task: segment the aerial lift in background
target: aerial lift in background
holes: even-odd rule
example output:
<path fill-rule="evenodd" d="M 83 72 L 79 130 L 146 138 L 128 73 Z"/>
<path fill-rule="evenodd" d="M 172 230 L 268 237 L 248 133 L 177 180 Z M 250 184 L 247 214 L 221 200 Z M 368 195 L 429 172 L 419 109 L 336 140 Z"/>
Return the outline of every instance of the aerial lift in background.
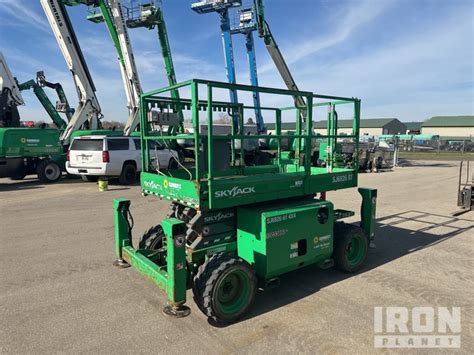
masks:
<path fill-rule="evenodd" d="M 232 39 L 232 31 L 229 10 L 242 5 L 242 0 L 206 0 L 204 1 L 196 2 L 191 5 L 191 9 L 199 14 L 204 14 L 214 12 L 218 13 L 220 20 L 220 26 L 221 30 L 227 76 L 228 81 L 231 85 L 237 83 L 235 68 L 235 64 Z M 230 101 L 233 103 L 238 103 L 237 90 L 229 89 Z M 239 114 L 237 111 L 233 116 L 233 126 L 237 131 L 239 128 Z M 260 120 L 261 127 L 263 127 L 263 119 L 260 112 L 260 116 L 256 116 L 257 124 L 258 126 Z M 254 103 L 259 97 L 258 93 L 254 93 Z M 254 59 L 251 65 L 255 63 L 255 56 L 253 50 L 252 54 Z M 259 100 L 255 106 L 260 108 Z M 249 35 L 253 38 L 252 32 L 249 30 Z M 256 73 L 251 67 L 251 72 Z M 256 74 L 253 79 L 257 79 Z"/>
<path fill-rule="evenodd" d="M 68 5 L 86 5 L 90 7 L 88 20 L 95 23 L 105 22 L 110 35 L 116 49 L 127 100 L 129 115 L 123 131 L 126 137 L 137 129 L 139 122 L 139 102 L 142 90 L 129 35 L 128 28 L 135 28 L 144 27 L 150 29 L 157 29 L 169 85 L 177 84 L 166 27 L 161 6 L 154 1 L 141 1 L 99 0 L 76 0 L 74 1 L 62 1 Z M 177 88 L 171 92 L 172 98 L 179 99 L 179 93 Z M 184 118 L 180 110 L 178 114 L 182 122 Z M 183 123 L 181 123 L 178 131 L 183 131 Z"/>
<path fill-rule="evenodd" d="M 219 13 L 228 81 L 232 84 L 236 84 L 236 79 L 232 39 L 233 34 L 243 34 L 245 38 L 246 49 L 250 72 L 250 84 L 255 87 L 259 86 L 253 32 L 257 31 L 259 37 L 263 38 L 265 45 L 287 88 L 295 92 L 299 90 L 291 73 L 265 19 L 263 1 L 251 0 L 205 0 L 192 4 L 192 10 L 200 14 L 215 12 Z M 273 149 L 276 145 L 276 139 L 259 139 L 258 143 L 246 140 L 245 157 L 248 163 L 268 160 L 271 155 L 258 149 Z M 304 159 L 304 141 L 288 137 L 287 142 L 288 150 L 285 154 L 287 159 Z M 262 115 L 260 95 L 255 90 L 252 94 L 255 113 L 257 134 L 266 134 L 265 122 Z M 294 95 L 295 108 L 302 108 L 300 112 L 304 123 L 306 118 L 305 101 L 301 95 Z M 238 128 L 239 113 L 234 113 L 233 126 Z M 236 92 L 230 91 L 231 102 L 237 102 L 238 98 Z M 319 152 L 315 150 L 311 154 L 311 160 L 317 161 Z M 301 132 L 301 127 L 297 126 L 295 132 L 298 136 Z M 242 127 L 247 132 L 251 127 Z M 331 113 L 337 117 L 337 112 Z"/>
<path fill-rule="evenodd" d="M 263 39 L 268 52 L 280 74 L 288 89 L 295 92 L 299 91 L 298 87 L 280 50 L 273 36 L 269 26 L 265 18 L 263 0 L 254 0 L 254 11 L 256 11 L 256 21 L 259 37 Z M 300 108 L 306 107 L 305 99 L 299 95 L 294 95 L 295 107 Z M 306 119 L 306 112 L 304 109 L 300 111 L 304 122 Z"/>
<path fill-rule="evenodd" d="M 39 87 L 47 87 L 55 90 L 58 96 L 58 101 L 56 101 L 56 105 L 55 110 L 57 112 L 64 113 L 66 117 L 68 122 L 72 119 L 72 115 L 75 113 L 75 109 L 71 107 L 66 96 L 64 89 L 60 83 L 54 83 L 47 81 L 45 75 L 43 71 L 39 71 L 37 74 L 36 81 Z"/>
<path fill-rule="evenodd" d="M 69 144 L 73 133 L 82 129 L 96 129 L 101 128 L 100 120 L 102 116 L 101 109 L 95 93 L 95 87 L 65 7 L 69 1 L 49 0 L 41 0 L 42 6 L 74 80 L 78 96 L 78 106 L 74 112 L 70 109 L 61 86 L 46 81 L 43 74 L 38 75 L 36 82 L 32 80 L 20 85 L 16 83 L 11 74 L 2 68 L 2 75 L 9 84 L 8 94 L 2 109 L 2 117 L 3 125 L 15 128 L 8 130 L 3 129 L 0 133 L 0 146 L 2 150 L 0 156 L 3 176 L 9 176 L 16 179 L 20 179 L 36 171 L 41 182 L 53 182 L 58 180 L 61 176 L 66 158 L 66 150 Z M 20 129 L 19 124 L 19 116 L 17 106 L 24 103 L 20 93 L 22 89 L 32 89 L 59 129 Z M 55 109 L 44 93 L 43 87 L 51 87 L 55 89 L 60 97 L 59 104 Z M 67 118 L 67 122 L 62 121 L 58 113 L 63 110 Z"/>
<path fill-rule="evenodd" d="M 0 100 L 1 104 L 0 119 L 0 177 L 8 177 L 15 180 L 23 179 L 28 174 L 37 174 L 40 181 L 46 183 L 56 181 L 60 178 L 65 159 L 64 150 L 59 137 L 68 124 L 59 114 L 58 110 L 64 110 L 66 117 L 73 111 L 70 107 L 60 84 L 54 84 L 46 81 L 43 72 L 38 72 L 36 81 L 32 80 L 19 84 L 12 74 L 2 54 L 0 52 Z M 20 91 L 32 89 L 40 102 L 58 129 L 40 128 L 27 128 L 21 127 L 18 106 L 23 105 L 24 101 Z M 55 88 L 59 96 L 59 100 L 55 108 L 44 91 L 43 86 Z"/>
<path fill-rule="evenodd" d="M 18 110 L 18 106 L 22 105 L 24 104 L 24 100 L 21 94 L 21 91 L 16 80 L 10 70 L 2 53 L 0 53 L 0 92 L 1 96 L 0 105 L 0 127 L 20 127 L 20 118 Z"/>
<path fill-rule="evenodd" d="M 129 6 L 125 7 L 127 19 L 126 24 L 128 28 L 146 28 L 150 30 L 157 29 L 162 56 L 164 63 L 169 86 L 177 85 L 177 81 L 168 34 L 162 8 L 161 0 L 158 1 L 152 0 L 145 1 L 129 0 Z M 176 127 L 170 126 L 171 131 L 175 129 L 177 133 L 184 133 L 184 118 L 182 110 L 179 107 L 176 112 L 181 123 Z M 172 98 L 176 100 L 180 98 L 178 89 L 173 89 L 170 93 Z"/>
<path fill-rule="evenodd" d="M 32 89 L 34 93 L 60 132 L 61 133 L 66 129 L 67 123 L 71 120 L 74 110 L 70 106 L 64 91 L 60 83 L 52 83 L 47 81 L 43 71 L 39 71 L 37 74 L 36 81 L 32 79 L 26 82 L 19 84 L 18 87 L 21 91 Z M 56 103 L 56 106 L 53 105 L 44 91 L 43 87 L 48 87 L 55 90 L 59 99 Z M 58 113 L 65 113 L 67 120 L 66 122 Z"/>
<path fill-rule="evenodd" d="M 139 123 L 139 101 L 142 90 L 136 66 L 132 48 L 126 24 L 126 20 L 124 16 L 121 1 L 117 0 L 85 0 L 76 2 L 88 5 L 91 9 L 90 13 L 87 18 L 94 23 L 105 22 L 108 30 L 117 52 L 120 69 L 127 99 L 127 105 L 129 113 L 128 118 L 123 131 L 125 136 L 130 135 L 137 127 Z"/>
<path fill-rule="evenodd" d="M 96 89 L 69 17 L 64 4 L 74 3 L 74 1 L 48 0 L 40 0 L 42 6 L 70 71 L 71 71 L 78 95 L 78 105 L 74 113 L 68 123 L 65 129 L 61 134 L 60 138 L 64 146 L 68 144 L 73 132 L 80 129 L 97 129 L 101 128 L 100 120 L 102 117 L 101 109 L 95 92 Z"/>
<path fill-rule="evenodd" d="M 257 30 L 259 37 L 263 38 L 266 47 L 288 90 L 299 91 L 295 81 L 271 32 L 268 24 L 265 19 L 263 0 L 252 0 L 245 3 L 245 0 L 205 0 L 192 4 L 192 10 L 200 14 L 215 12 L 219 14 L 221 22 L 221 29 L 223 41 L 228 81 L 232 84 L 236 83 L 235 65 L 234 58 L 232 40 L 232 35 L 240 33 L 245 35 L 246 43 L 246 48 L 250 71 L 250 80 L 252 86 L 258 86 L 258 77 L 253 32 Z M 265 126 L 261 111 L 260 97 L 257 92 L 253 92 L 253 97 L 257 129 L 259 133 L 265 133 Z M 296 107 L 304 108 L 306 104 L 301 96 L 296 95 L 294 98 Z M 238 19 L 237 24 L 232 24 L 230 18 L 231 13 Z M 230 92 L 232 102 L 237 102 L 236 92 Z M 301 113 L 305 119 L 305 111 L 301 109 Z M 239 118 L 235 116 L 234 121 Z"/>

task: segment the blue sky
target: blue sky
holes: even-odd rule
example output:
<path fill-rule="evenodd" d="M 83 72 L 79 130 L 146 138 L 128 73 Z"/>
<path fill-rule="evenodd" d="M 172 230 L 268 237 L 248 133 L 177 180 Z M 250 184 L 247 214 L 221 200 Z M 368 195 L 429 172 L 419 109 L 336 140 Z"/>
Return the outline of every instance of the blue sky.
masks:
<path fill-rule="evenodd" d="M 267 20 L 301 90 L 343 96 L 356 96 L 362 99 L 362 117 L 396 117 L 404 121 L 420 121 L 435 115 L 474 115 L 474 0 L 266 0 Z M 22 82 L 35 77 L 36 70 L 44 70 L 49 81 L 62 83 L 72 104 L 78 102 L 72 79 L 38 0 L 0 0 L 0 47 L 14 74 Z M 178 80 L 182 81 L 192 78 L 202 78 L 222 81 L 226 79 L 217 14 L 199 15 L 190 10 L 191 0 L 164 0 L 163 4 Z M 85 19 L 87 7 L 81 6 L 68 9 L 97 88 L 97 94 L 106 119 L 125 121 L 127 116 L 126 101 L 114 48 L 104 24 L 93 24 Z M 142 85 L 145 91 L 167 85 L 156 32 L 143 29 L 133 29 L 130 33 Z M 256 38 L 260 85 L 274 87 L 285 87 L 261 41 Z M 238 35 L 234 40 L 238 83 L 248 83 L 249 79 L 243 37 Z M 32 93 L 23 93 L 27 105 L 21 108 L 22 120 L 49 120 Z"/>

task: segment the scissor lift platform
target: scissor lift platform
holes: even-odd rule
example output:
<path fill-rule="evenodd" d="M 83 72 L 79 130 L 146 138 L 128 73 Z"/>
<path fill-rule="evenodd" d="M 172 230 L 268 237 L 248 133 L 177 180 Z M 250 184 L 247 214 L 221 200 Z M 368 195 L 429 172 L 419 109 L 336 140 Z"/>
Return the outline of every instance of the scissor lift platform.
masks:
<path fill-rule="evenodd" d="M 155 195 L 161 198 L 170 200 L 198 209 L 217 209 L 233 207 L 266 201 L 309 195 L 327 191 L 353 187 L 357 186 L 357 174 L 351 169 L 335 168 L 332 173 L 328 173 L 325 168 L 311 167 L 311 174 L 307 175 L 303 172 L 282 173 L 278 172 L 261 173 L 253 175 L 235 175 L 223 177 L 218 177 L 213 179 L 187 180 L 150 173 L 142 173 L 141 180 L 143 192 L 147 194 Z M 274 166 L 268 166 L 269 170 Z"/>
<path fill-rule="evenodd" d="M 258 87 L 259 92 L 291 99 L 295 96 L 302 96 L 308 104 L 303 108 L 294 108 L 296 123 L 294 160 L 283 159 L 282 140 L 288 137 L 281 133 L 282 113 L 286 108 L 263 107 L 267 112 L 266 116 L 274 115 L 276 126 L 276 135 L 258 135 L 244 134 L 240 127 L 244 127 L 243 117 L 245 108 L 251 110 L 253 106 L 213 100 L 213 93 L 219 90 L 228 89 L 239 91 L 253 92 L 255 87 L 194 79 L 168 88 L 158 90 L 142 95 L 141 111 L 142 161 L 141 185 L 144 194 L 153 195 L 201 210 L 208 210 L 226 208 L 267 201 L 308 195 L 357 186 L 357 164 L 353 164 L 353 168 L 345 168 L 335 167 L 332 152 L 338 138 L 351 139 L 358 145 L 360 100 L 353 98 L 346 98 L 318 95 L 311 93 Z M 181 164 L 175 170 L 157 169 L 153 164 L 152 141 L 160 141 L 165 145 L 171 145 L 178 138 L 192 143 L 192 167 L 187 168 Z M 244 159 L 238 159 L 246 154 L 243 149 L 244 144 L 236 144 L 249 139 L 271 139 L 278 140 L 274 160 L 263 165 L 246 165 Z M 354 129 L 352 135 L 337 135 L 337 115 L 335 109 L 337 105 L 353 105 Z M 166 135 L 166 125 L 177 124 L 175 112 L 180 110 L 191 113 L 193 132 L 185 135 Z M 325 105 L 328 109 L 328 134 L 324 136 L 313 134 L 312 121 L 313 109 Z M 222 111 L 232 117 L 236 113 L 240 118 L 239 128 L 232 126 L 228 134 L 213 134 L 214 121 Z M 318 140 L 325 139 L 329 152 L 325 157 L 325 167 L 316 167 L 311 165 L 312 144 L 317 136 Z M 215 155 L 219 153 L 215 143 L 225 141 L 224 146 L 229 146 L 228 166 L 224 169 L 218 169 Z M 191 93 L 191 98 L 172 99 L 168 93 L 178 88 Z M 300 114 L 303 109 L 306 113 L 306 123 Z M 204 121 L 207 125 L 204 132 L 201 127 Z"/>

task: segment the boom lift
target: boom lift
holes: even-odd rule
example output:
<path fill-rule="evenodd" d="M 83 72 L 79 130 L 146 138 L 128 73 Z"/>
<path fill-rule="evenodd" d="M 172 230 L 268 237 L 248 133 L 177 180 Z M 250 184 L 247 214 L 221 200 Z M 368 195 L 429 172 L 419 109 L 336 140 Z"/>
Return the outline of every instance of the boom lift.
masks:
<path fill-rule="evenodd" d="M 129 3 L 130 6 L 126 8 L 127 19 L 126 24 L 128 28 L 138 28 L 143 27 L 151 30 L 155 28 L 157 29 L 160 46 L 165 67 L 166 74 L 169 86 L 173 86 L 177 84 L 177 80 L 174 66 L 172 58 L 171 46 L 170 45 L 165 21 L 161 4 L 161 0 L 157 2 L 153 0 L 144 1 L 130 0 Z M 178 109 L 176 112 L 181 122 L 175 129 L 181 134 L 184 130 L 184 118 L 182 110 Z M 174 88 L 171 92 L 171 97 L 176 100 L 179 100 L 179 90 Z"/>
<path fill-rule="evenodd" d="M 75 111 L 74 109 L 70 107 L 68 100 L 61 84 L 59 83 L 52 83 L 47 81 L 43 71 L 39 71 L 37 74 L 37 78 L 36 83 L 41 87 L 47 87 L 55 90 L 57 94 L 59 99 L 56 103 L 55 111 L 60 112 L 65 114 L 68 122 L 72 119 L 72 116 Z"/>
<path fill-rule="evenodd" d="M 136 129 L 139 123 L 139 99 L 142 92 L 141 86 L 131 44 L 128 33 L 128 28 L 132 28 L 145 27 L 149 29 L 157 28 L 168 81 L 170 85 L 176 85 L 176 79 L 166 27 L 161 7 L 156 5 L 154 1 L 148 1 L 144 3 L 131 0 L 128 7 L 124 6 L 122 1 L 116 0 L 78 0 L 76 1 L 68 1 L 69 5 L 85 4 L 94 8 L 88 16 L 89 20 L 96 23 L 105 22 L 117 52 L 123 81 L 127 98 L 127 106 L 129 110 L 129 116 L 124 129 L 124 135 L 128 136 Z M 181 123 L 179 127 L 179 132 L 183 131 L 183 123 L 184 119 L 181 111 L 178 112 Z M 178 90 L 173 90 L 171 94 L 173 98 L 179 99 L 179 94 Z"/>
<path fill-rule="evenodd" d="M 75 2 L 91 6 L 99 11 L 93 10 L 87 18 L 94 23 L 105 22 L 117 52 L 123 82 L 127 99 L 127 105 L 129 112 L 128 118 L 124 128 L 124 135 L 128 136 L 136 129 L 139 123 L 139 99 L 142 92 L 141 86 L 126 25 L 126 21 L 123 12 L 121 1 L 117 0 L 81 0 Z"/>
<path fill-rule="evenodd" d="M 60 83 L 51 83 L 45 80 L 44 72 L 37 72 L 37 80 L 30 80 L 21 84 L 18 86 L 21 91 L 32 89 L 34 93 L 58 129 L 62 133 L 66 129 L 67 125 L 66 121 L 63 120 L 59 114 L 59 112 L 63 112 L 69 121 L 71 118 L 74 111 L 70 107 L 65 94 Z M 56 89 L 59 99 L 55 107 L 51 102 L 43 89 L 44 86 Z"/>
<path fill-rule="evenodd" d="M 253 33 L 257 29 L 255 12 L 253 8 L 240 9 L 238 12 L 239 20 L 238 25 L 233 25 L 230 20 L 229 12 L 237 8 L 242 6 L 242 0 L 208 0 L 199 2 L 192 3 L 192 9 L 199 14 L 203 14 L 213 12 L 218 12 L 221 23 L 221 28 L 228 81 L 232 84 L 236 84 L 236 79 L 234 57 L 232 39 L 232 35 L 240 33 L 244 35 L 246 40 L 246 49 L 248 58 L 250 73 L 250 81 L 252 86 L 258 87 L 258 78 Z M 256 124 L 258 133 L 265 133 L 266 131 L 261 110 L 260 97 L 258 91 L 252 92 L 255 111 Z M 235 91 L 230 91 L 231 102 L 238 103 L 238 98 Z M 238 116 L 234 116 L 234 126 L 238 127 Z"/>
<path fill-rule="evenodd" d="M 60 116 L 40 85 L 32 80 L 19 85 L 9 69 L 3 56 L 0 52 L 0 85 L 1 91 L 0 100 L 1 104 L 0 121 L 0 155 L 0 177 L 9 177 L 15 180 L 23 179 L 25 175 L 36 173 L 40 181 L 45 183 L 57 181 L 61 175 L 61 165 L 64 165 L 65 157 L 62 144 L 59 139 L 60 130 L 65 128 L 66 123 Z M 31 128 L 21 128 L 17 106 L 25 104 L 20 91 L 32 88 L 37 97 L 59 129 Z M 60 84 L 55 84 L 57 88 Z"/>
<path fill-rule="evenodd" d="M 224 0 L 205 0 L 197 3 L 193 3 L 191 9 L 200 14 L 215 12 L 219 13 L 221 24 L 221 30 L 224 49 L 224 53 L 227 75 L 228 82 L 232 84 L 236 84 L 236 79 L 234 57 L 231 32 L 229 14 L 229 8 L 240 5 L 242 1 Z M 237 91 L 229 89 L 230 101 L 235 104 L 238 104 L 238 98 Z M 233 121 L 233 125 L 238 131 L 239 127 L 239 113 L 236 112 L 232 117 Z"/>
<path fill-rule="evenodd" d="M 270 30 L 270 28 L 265 18 L 263 0 L 254 0 L 254 6 L 257 13 L 257 27 L 259 35 L 263 39 L 268 52 L 279 72 L 288 89 L 295 92 L 299 91 L 298 87 L 275 40 Z M 294 95 L 295 107 L 305 108 L 306 104 L 302 96 L 298 95 Z M 300 110 L 304 121 L 306 118 L 306 110 Z"/>
<path fill-rule="evenodd" d="M 101 109 L 96 96 L 94 84 L 73 28 L 64 4 L 76 3 L 72 0 L 41 0 L 41 4 L 45 12 L 51 27 L 65 59 L 69 69 L 72 73 L 79 99 L 77 108 L 68 123 L 64 131 L 60 137 L 62 142 L 68 143 L 72 133 L 81 128 L 97 129 L 101 127 L 100 120 L 102 117 Z"/>
<path fill-rule="evenodd" d="M 0 51 L 0 92 L 1 96 L 0 105 L 0 127 L 20 127 L 20 119 L 17 107 L 24 104 L 24 101 L 17 83 L 10 70 L 2 53 Z"/>

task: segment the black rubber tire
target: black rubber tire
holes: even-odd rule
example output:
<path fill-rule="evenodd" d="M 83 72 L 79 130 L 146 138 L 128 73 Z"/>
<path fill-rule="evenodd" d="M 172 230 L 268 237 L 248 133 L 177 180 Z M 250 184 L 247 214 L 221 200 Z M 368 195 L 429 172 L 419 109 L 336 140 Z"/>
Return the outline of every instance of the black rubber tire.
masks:
<path fill-rule="evenodd" d="M 202 312 L 215 322 L 222 323 L 231 323 L 235 321 L 245 314 L 250 308 L 254 301 L 257 288 L 257 280 L 254 270 L 247 262 L 240 258 L 226 253 L 219 253 L 213 255 L 203 264 L 199 267 L 198 271 L 193 280 L 193 292 L 196 303 Z M 234 271 L 242 272 L 246 275 L 249 285 L 248 295 L 242 307 L 233 313 L 224 313 L 218 305 L 217 292 L 223 280 Z"/>
<path fill-rule="evenodd" d="M 123 185 L 129 185 L 133 184 L 136 180 L 137 176 L 137 169 L 133 164 L 129 163 L 125 163 L 122 169 L 121 175 L 120 175 L 119 179 L 119 183 Z"/>
<path fill-rule="evenodd" d="M 202 313 L 206 314 L 206 312 L 204 308 L 203 309 L 202 292 L 203 292 L 202 288 L 204 284 L 203 284 L 202 280 L 204 268 L 202 267 L 207 263 L 203 263 L 198 267 L 198 271 L 197 272 L 193 278 L 192 287 L 193 294 L 193 298 L 196 304 L 201 311 Z"/>
<path fill-rule="evenodd" d="M 152 227 L 145 232 L 142 236 L 139 242 L 139 249 L 156 250 L 161 249 L 163 246 L 165 235 L 163 229 L 161 225 L 157 225 Z"/>
<path fill-rule="evenodd" d="M 38 164 L 37 169 L 37 175 L 40 182 L 45 183 L 52 183 L 58 181 L 62 175 L 60 166 L 54 161 L 49 159 L 44 159 Z"/>
<path fill-rule="evenodd" d="M 353 273 L 361 269 L 367 258 L 368 252 L 368 239 L 364 230 L 357 226 L 339 222 L 335 224 L 334 237 L 334 250 L 333 255 L 335 262 L 337 268 L 343 271 Z M 352 243 L 354 238 L 356 238 L 361 241 L 362 255 L 356 264 L 351 264 L 348 259 L 347 250 L 351 247 L 349 243 Z"/>
<path fill-rule="evenodd" d="M 81 175 L 81 177 L 82 181 L 87 182 L 97 182 L 99 177 L 97 176 Z"/>
<path fill-rule="evenodd" d="M 26 175 L 25 169 L 23 166 L 17 170 L 10 178 L 10 180 L 17 181 L 22 180 L 24 179 Z"/>

